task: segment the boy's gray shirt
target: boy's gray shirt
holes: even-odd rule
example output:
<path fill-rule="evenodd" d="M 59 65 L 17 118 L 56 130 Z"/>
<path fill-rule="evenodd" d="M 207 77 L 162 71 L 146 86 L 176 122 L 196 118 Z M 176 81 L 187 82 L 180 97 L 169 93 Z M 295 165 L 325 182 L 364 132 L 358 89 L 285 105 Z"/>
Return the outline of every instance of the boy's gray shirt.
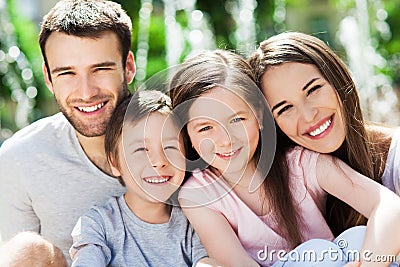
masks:
<path fill-rule="evenodd" d="M 72 244 L 71 232 L 79 217 L 94 205 L 103 203 L 112 196 L 117 196 L 125 193 L 125 188 L 120 185 L 117 179 L 107 175 L 97 168 L 89 159 L 84 152 L 77 139 L 75 130 L 62 114 L 58 114 L 42 119 L 28 126 L 16 133 L 10 139 L 6 140 L 0 148 L 0 231 L 3 241 L 9 239 L 18 232 L 27 230 L 37 232 L 61 249 L 70 261 L 68 250 Z"/>
<path fill-rule="evenodd" d="M 123 196 L 116 198 L 111 198 L 105 205 L 94 207 L 80 218 L 72 233 L 74 243 L 70 254 L 74 257 L 73 267 L 94 266 L 98 267 L 105 266 L 147 266 L 168 267 L 193 266 L 201 259 L 208 256 L 198 237 L 179 207 L 173 206 L 169 222 L 161 224 L 153 224 L 142 221 L 128 207 Z"/>

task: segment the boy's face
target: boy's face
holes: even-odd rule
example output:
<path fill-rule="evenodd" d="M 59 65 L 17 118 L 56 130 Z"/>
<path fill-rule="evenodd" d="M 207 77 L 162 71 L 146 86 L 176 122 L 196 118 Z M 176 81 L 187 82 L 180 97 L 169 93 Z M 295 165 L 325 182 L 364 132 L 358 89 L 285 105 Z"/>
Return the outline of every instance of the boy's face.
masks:
<path fill-rule="evenodd" d="M 127 198 L 134 196 L 142 198 L 146 201 L 157 202 L 165 202 L 179 187 L 183 182 L 186 167 L 183 144 L 180 138 L 179 131 L 172 119 L 157 112 L 153 112 L 148 117 L 144 118 L 134 125 L 124 124 L 121 144 L 119 145 L 120 173 L 127 187 Z"/>
<path fill-rule="evenodd" d="M 90 137 L 103 135 L 107 124 L 115 108 L 122 98 L 126 96 L 128 88 L 126 84 L 131 82 L 135 73 L 135 66 L 132 52 L 127 56 L 125 69 L 123 65 L 117 35 L 111 32 L 106 32 L 98 38 L 79 37 L 58 32 L 54 32 L 48 37 L 45 47 L 50 76 L 49 78 L 47 67 L 43 66 L 46 84 L 54 95 L 59 107 L 62 112 L 80 134 Z"/>

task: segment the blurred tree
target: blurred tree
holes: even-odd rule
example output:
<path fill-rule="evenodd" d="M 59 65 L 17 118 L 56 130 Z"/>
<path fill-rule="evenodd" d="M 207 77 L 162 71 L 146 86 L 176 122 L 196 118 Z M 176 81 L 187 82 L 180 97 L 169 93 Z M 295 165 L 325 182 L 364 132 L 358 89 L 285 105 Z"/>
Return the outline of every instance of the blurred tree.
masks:
<path fill-rule="evenodd" d="M 387 59 L 388 63 L 385 68 L 385 72 L 391 77 L 392 77 L 394 86 L 399 90 L 400 88 L 400 1 L 393 1 L 388 0 L 384 1 L 384 9 L 388 14 L 382 14 L 383 16 L 387 16 L 386 22 L 389 24 L 391 34 L 389 38 L 383 39 L 382 37 L 379 41 L 379 45 L 378 48 L 383 56 Z"/>
<path fill-rule="evenodd" d="M 53 110 L 50 99 L 51 95 L 45 88 L 41 74 L 41 56 L 37 44 L 37 28 L 32 22 L 20 15 L 14 1 L 9 1 L 1 0 L 0 11 L 0 17 L 1 21 L 0 30 L 0 144 L 2 139 L 6 138 L 13 132 L 35 120 L 46 115 Z"/>
<path fill-rule="evenodd" d="M 35 23 L 22 15 L 21 14 L 15 0 L 8 0 L 8 9 L 10 20 L 14 27 L 16 39 L 21 50 L 26 55 L 27 59 L 33 70 L 33 82 L 38 88 L 37 96 L 35 98 L 35 102 L 30 119 L 32 121 L 47 115 L 48 114 L 52 114 L 57 111 L 57 109 L 53 96 L 46 86 L 44 80 L 42 70 L 42 63 L 43 61 L 38 43 L 38 34 L 39 28 Z"/>

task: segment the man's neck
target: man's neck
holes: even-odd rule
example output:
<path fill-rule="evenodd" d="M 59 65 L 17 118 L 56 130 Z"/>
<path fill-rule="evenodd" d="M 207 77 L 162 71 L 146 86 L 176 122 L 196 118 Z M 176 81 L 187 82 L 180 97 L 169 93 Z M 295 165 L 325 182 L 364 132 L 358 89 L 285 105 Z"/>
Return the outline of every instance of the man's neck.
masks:
<path fill-rule="evenodd" d="M 109 175 L 112 175 L 111 169 L 106 157 L 104 146 L 104 135 L 95 137 L 88 137 L 84 136 L 77 132 L 76 132 L 79 142 L 84 151 L 87 156 L 92 162 L 93 164 L 97 166 L 100 170 Z"/>

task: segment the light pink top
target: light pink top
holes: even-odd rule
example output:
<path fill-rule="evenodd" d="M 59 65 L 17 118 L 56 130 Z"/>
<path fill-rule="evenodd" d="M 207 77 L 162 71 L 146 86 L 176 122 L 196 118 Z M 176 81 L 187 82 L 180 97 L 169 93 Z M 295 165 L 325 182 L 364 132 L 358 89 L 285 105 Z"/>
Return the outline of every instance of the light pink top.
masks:
<path fill-rule="evenodd" d="M 194 172 L 192 177 L 186 182 L 180 192 L 179 197 L 189 200 L 200 205 L 204 205 L 222 214 L 229 222 L 248 254 L 262 266 L 269 266 L 278 259 L 278 256 L 283 256 L 282 249 L 286 252 L 290 249 L 286 241 L 279 233 L 279 227 L 275 221 L 272 213 L 261 216 L 256 215 L 237 195 L 223 180 L 207 169 L 208 170 Z M 319 154 L 300 147 L 296 147 L 288 153 L 289 170 L 292 188 L 294 193 L 294 198 L 298 206 L 302 222 L 303 220 L 301 231 L 304 241 L 314 238 L 333 240 L 333 236 L 324 218 L 324 214 L 326 198 L 326 192 L 318 185 L 316 177 L 316 162 Z M 281 251 L 279 255 L 277 251 Z"/>

